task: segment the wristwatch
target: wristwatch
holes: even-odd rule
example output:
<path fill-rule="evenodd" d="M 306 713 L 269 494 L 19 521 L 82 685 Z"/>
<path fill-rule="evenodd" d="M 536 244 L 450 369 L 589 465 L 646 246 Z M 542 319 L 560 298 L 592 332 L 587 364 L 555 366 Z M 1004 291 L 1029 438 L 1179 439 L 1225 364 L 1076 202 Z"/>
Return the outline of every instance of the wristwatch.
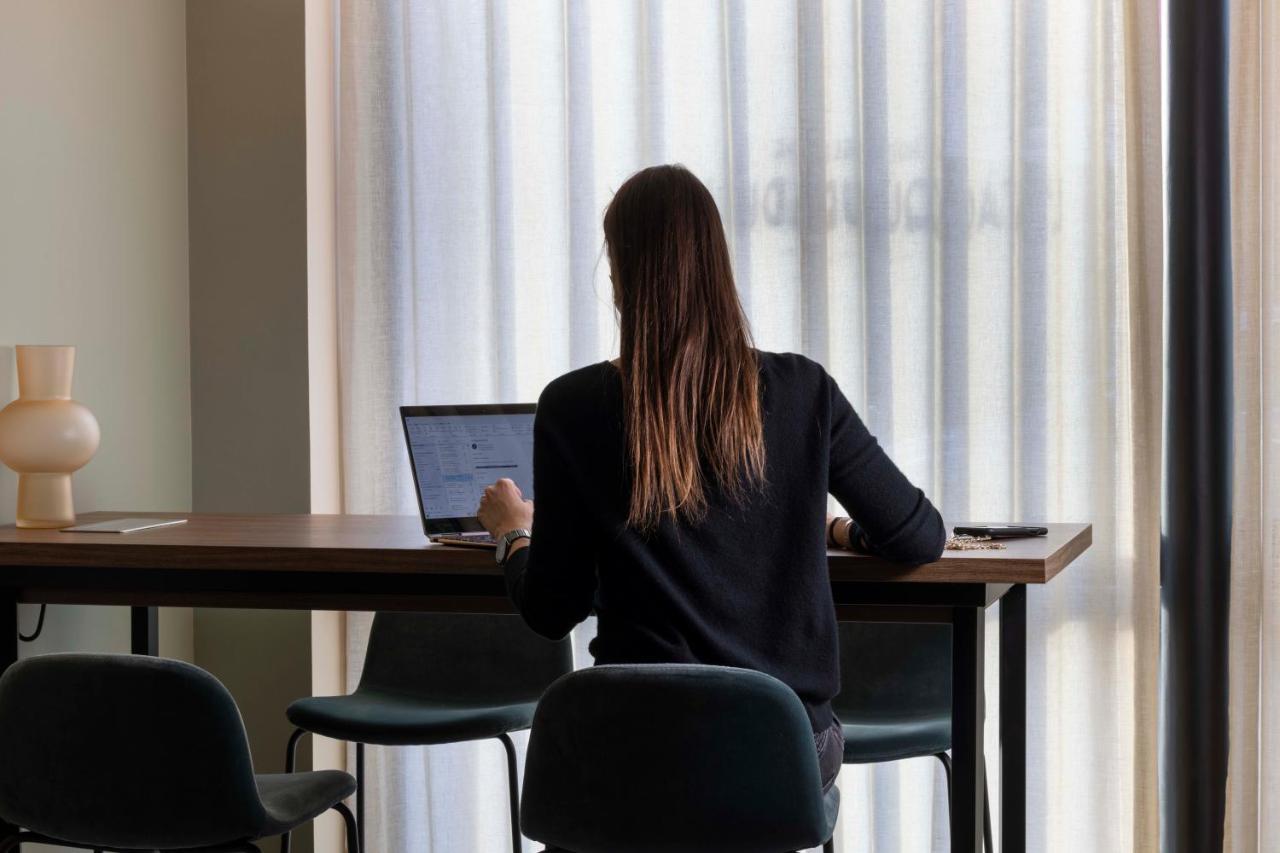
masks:
<path fill-rule="evenodd" d="M 517 528 L 507 532 L 498 541 L 495 554 L 496 562 L 501 565 L 505 563 L 507 555 L 511 545 L 517 540 L 523 538 L 531 538 L 531 531 L 524 528 Z"/>

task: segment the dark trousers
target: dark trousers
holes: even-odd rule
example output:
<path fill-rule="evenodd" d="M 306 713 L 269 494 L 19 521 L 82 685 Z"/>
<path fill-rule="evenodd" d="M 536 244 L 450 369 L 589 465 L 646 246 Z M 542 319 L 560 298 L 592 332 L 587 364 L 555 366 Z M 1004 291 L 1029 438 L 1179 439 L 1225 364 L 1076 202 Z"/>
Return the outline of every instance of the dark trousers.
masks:
<path fill-rule="evenodd" d="M 817 751 L 824 793 L 830 790 L 835 781 L 843 761 L 844 738 L 841 725 L 838 719 L 833 721 L 832 725 L 823 731 L 815 734 L 815 744 Z"/>

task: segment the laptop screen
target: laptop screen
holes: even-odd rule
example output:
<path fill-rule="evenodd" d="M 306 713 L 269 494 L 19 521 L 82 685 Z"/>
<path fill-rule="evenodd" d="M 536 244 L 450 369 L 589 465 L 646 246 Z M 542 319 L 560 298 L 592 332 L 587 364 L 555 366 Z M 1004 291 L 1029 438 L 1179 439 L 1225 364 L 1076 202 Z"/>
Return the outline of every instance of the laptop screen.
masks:
<path fill-rule="evenodd" d="M 532 462 L 534 405 L 504 405 L 495 406 L 403 407 L 401 413 L 425 531 L 429 534 L 480 530 L 475 512 L 484 488 L 503 476 L 513 480 L 528 500 L 533 498 Z"/>

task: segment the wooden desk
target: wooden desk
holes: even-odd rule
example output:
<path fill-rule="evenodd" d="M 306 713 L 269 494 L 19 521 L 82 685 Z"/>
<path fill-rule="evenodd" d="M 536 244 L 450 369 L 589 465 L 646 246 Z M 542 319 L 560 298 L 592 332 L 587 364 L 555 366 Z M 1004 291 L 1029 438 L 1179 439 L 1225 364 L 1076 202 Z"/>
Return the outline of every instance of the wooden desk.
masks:
<path fill-rule="evenodd" d="M 133 651 L 154 654 L 157 648 L 155 605 L 173 606 L 460 612 L 511 612 L 502 576 L 490 552 L 427 544 L 417 516 L 232 515 L 174 514 L 191 519 L 185 525 L 125 535 L 68 533 L 0 527 L 0 639 L 0 670 L 16 659 L 16 602 L 125 605 L 133 608 Z M 1025 850 L 1026 584 L 1046 584 L 1092 543 L 1088 524 L 1054 524 L 1045 538 L 1010 541 L 1004 551 L 948 552 L 936 563 L 910 569 L 843 551 L 828 554 L 838 617 L 850 621 L 946 622 L 953 625 L 953 852 L 982 850 L 984 609 L 1000 600 L 1000 681 L 1003 851 Z M 126 516 L 164 513 L 87 513 L 81 523 Z"/>

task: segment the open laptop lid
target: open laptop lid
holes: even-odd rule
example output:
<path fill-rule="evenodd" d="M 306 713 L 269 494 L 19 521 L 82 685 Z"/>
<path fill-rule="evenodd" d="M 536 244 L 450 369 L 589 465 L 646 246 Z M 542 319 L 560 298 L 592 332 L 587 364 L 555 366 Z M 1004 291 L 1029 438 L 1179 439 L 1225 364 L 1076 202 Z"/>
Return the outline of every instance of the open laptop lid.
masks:
<path fill-rule="evenodd" d="M 495 404 L 491 405 L 403 406 L 400 410 L 424 530 L 428 536 L 450 533 L 477 532 L 483 529 L 474 513 L 484 487 L 503 477 L 513 479 L 528 499 L 533 499 L 533 478 L 532 473 L 534 404 Z"/>

